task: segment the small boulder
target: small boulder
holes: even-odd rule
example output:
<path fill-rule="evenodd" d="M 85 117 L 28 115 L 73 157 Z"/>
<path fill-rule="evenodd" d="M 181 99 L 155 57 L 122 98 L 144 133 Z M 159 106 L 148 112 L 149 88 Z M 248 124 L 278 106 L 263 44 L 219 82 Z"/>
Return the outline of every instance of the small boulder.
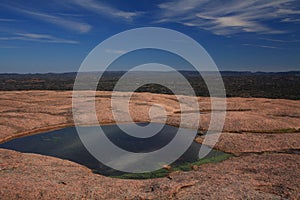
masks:
<path fill-rule="evenodd" d="M 173 168 L 169 165 L 163 165 L 163 167 L 162 168 L 167 170 L 171 170 Z"/>

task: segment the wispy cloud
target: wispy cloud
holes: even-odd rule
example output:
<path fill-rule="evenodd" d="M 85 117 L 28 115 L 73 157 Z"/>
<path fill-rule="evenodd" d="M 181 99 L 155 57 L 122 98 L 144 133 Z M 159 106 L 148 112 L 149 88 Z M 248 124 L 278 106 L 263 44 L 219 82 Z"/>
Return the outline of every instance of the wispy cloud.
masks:
<path fill-rule="evenodd" d="M 300 18 L 298 19 L 288 18 L 283 19 L 281 22 L 300 22 Z"/>
<path fill-rule="evenodd" d="M 81 33 L 85 33 L 89 32 L 92 28 L 90 24 L 83 22 L 77 18 L 82 17 L 82 14 L 72 13 L 57 13 L 52 14 L 45 12 L 35 10 L 31 8 L 25 8 L 17 4 L 14 6 L 5 5 L 6 7 L 16 11 L 17 12 L 24 14 L 38 20 L 44 21 L 67 29 Z M 100 15 L 131 21 L 134 17 L 139 16 L 142 12 L 133 12 L 123 11 L 103 3 L 97 1 L 91 0 L 64 0 L 61 5 L 68 5 L 67 8 L 71 5 L 81 9 L 85 9 Z"/>
<path fill-rule="evenodd" d="M 281 43 L 296 43 L 300 42 L 300 40 L 283 40 L 279 39 L 265 38 L 258 38 L 258 39 L 266 41 L 274 42 Z"/>
<path fill-rule="evenodd" d="M 106 49 L 105 52 L 107 53 L 118 54 L 122 54 L 126 52 L 127 51 L 122 50 L 108 49 Z"/>
<path fill-rule="evenodd" d="M 57 15 L 53 15 L 41 12 L 33 11 L 31 10 L 14 7 L 11 7 L 11 9 L 13 9 L 18 12 L 25 14 L 38 20 L 44 21 L 67 29 L 81 33 L 85 33 L 90 31 L 92 27 L 92 26 L 86 23 L 73 20 L 62 17 Z"/>
<path fill-rule="evenodd" d="M 45 34 L 26 33 L 17 33 L 13 35 L 15 36 L 5 37 L 0 37 L 0 40 L 17 40 L 30 41 L 48 43 L 53 43 L 70 44 L 78 44 L 79 42 L 77 41 L 64 39 L 60 38 Z"/>
<path fill-rule="evenodd" d="M 73 0 L 69 2 L 83 8 L 91 11 L 101 15 L 105 15 L 110 17 L 119 18 L 127 20 L 131 20 L 135 17 L 141 14 L 141 12 L 133 12 L 123 11 L 116 8 L 110 6 L 101 2 L 92 0 Z"/>
<path fill-rule="evenodd" d="M 157 22 L 174 22 L 189 26 L 196 27 L 207 30 L 220 35 L 227 35 L 245 32 L 250 32 L 272 34 L 284 33 L 286 30 L 278 30 L 269 26 L 266 22 L 274 20 L 284 22 L 289 22 L 298 21 L 300 12 L 292 5 L 297 3 L 297 0 L 261 0 L 241 1 L 237 0 L 221 1 L 195 0 L 188 0 L 186 1 L 175 1 L 159 4 L 158 6 L 160 10 Z"/>
<path fill-rule="evenodd" d="M 263 48 L 276 49 L 282 49 L 279 47 L 266 45 L 252 44 L 246 44 L 248 43 L 242 45 L 246 46 L 259 47 Z"/>
<path fill-rule="evenodd" d="M 0 49 L 17 49 L 22 47 L 19 46 L 14 46 L 4 45 L 0 45 Z"/>
<path fill-rule="evenodd" d="M 0 22 L 13 22 L 18 20 L 5 18 L 0 18 Z"/>

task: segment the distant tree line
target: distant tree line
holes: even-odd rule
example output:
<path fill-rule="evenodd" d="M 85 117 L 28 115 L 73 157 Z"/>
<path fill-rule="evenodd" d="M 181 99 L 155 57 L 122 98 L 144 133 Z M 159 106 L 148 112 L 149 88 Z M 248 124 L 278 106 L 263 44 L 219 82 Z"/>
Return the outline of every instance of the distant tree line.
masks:
<path fill-rule="evenodd" d="M 253 97 L 274 98 L 278 98 L 300 100 L 300 72 L 272 73 L 266 73 L 260 72 L 256 73 L 246 72 L 221 72 L 226 91 L 227 97 Z M 73 90 L 73 86 L 77 73 L 66 73 L 58 74 L 50 73 L 48 74 L 0 74 L 0 90 L 4 91 L 25 90 Z M 205 83 L 200 75 L 195 72 L 183 72 L 182 73 L 187 79 L 194 89 L 197 96 L 209 96 L 209 93 Z M 105 72 L 99 82 L 97 89 L 103 91 L 112 91 L 114 88 L 116 83 L 125 72 Z M 173 94 L 168 88 L 155 84 L 148 84 L 140 87 L 135 91 L 140 92 L 147 92 L 169 94 Z M 88 73 L 83 76 L 88 84 L 82 86 L 82 89 L 89 89 L 90 84 L 97 80 L 94 73 Z M 128 84 L 136 84 L 133 80 L 132 82 L 128 82 Z M 138 72 L 135 76 L 139 76 Z M 181 92 L 184 94 L 185 90 Z"/>

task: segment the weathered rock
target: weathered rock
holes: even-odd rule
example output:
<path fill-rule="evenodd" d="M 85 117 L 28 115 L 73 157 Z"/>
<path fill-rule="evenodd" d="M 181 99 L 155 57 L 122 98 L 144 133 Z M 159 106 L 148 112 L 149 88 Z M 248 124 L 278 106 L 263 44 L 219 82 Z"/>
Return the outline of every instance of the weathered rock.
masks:
<path fill-rule="evenodd" d="M 278 99 L 240 98 L 227 98 L 227 115 L 224 130 L 216 145 L 217 149 L 239 155 L 219 163 L 204 164 L 189 172 L 172 172 L 165 178 L 142 180 L 125 180 L 110 178 L 95 174 L 85 167 L 72 162 L 56 158 L 33 154 L 21 153 L 9 150 L 0 149 L 0 199 L 142 199 L 280 199 L 300 199 L 300 155 L 296 153 L 300 148 L 300 137 L 297 131 L 300 127 L 300 106 L 299 101 Z M 73 125 L 71 92 L 39 91 L 24 91 L 20 92 L 0 92 L 0 142 L 16 137 L 38 133 Z M 134 120 L 143 122 L 149 120 L 148 110 L 151 106 L 158 103 L 165 107 L 168 115 L 167 124 L 178 126 L 180 118 L 179 106 L 174 96 L 144 93 L 134 94 L 130 106 L 130 111 Z M 96 105 L 99 120 L 101 124 L 113 123 L 109 97 L 111 92 L 97 92 Z M 201 116 L 201 129 L 203 133 L 208 128 L 210 117 L 210 99 L 199 97 Z M 201 143 L 206 135 L 201 135 L 195 140 Z M 190 112 L 188 104 L 184 107 Z M 89 116 L 86 117 L 84 122 L 88 121 Z M 188 102 L 189 97 L 183 97 Z M 125 94 L 127 93 L 120 93 L 120 97 Z"/>

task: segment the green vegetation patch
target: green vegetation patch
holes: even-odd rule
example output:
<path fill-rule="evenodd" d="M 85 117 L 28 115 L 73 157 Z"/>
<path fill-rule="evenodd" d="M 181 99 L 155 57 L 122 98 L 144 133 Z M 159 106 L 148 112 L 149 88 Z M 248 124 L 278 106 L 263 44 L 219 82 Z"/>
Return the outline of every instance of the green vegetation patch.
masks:
<path fill-rule="evenodd" d="M 300 129 L 292 128 L 286 128 L 282 129 L 268 130 L 247 130 L 231 131 L 228 132 L 232 133 L 257 133 L 268 134 L 285 133 L 300 133 Z"/>
<path fill-rule="evenodd" d="M 215 163 L 223 161 L 233 156 L 234 155 L 222 152 L 214 156 L 213 157 L 200 159 L 194 162 L 186 162 L 176 166 L 170 166 L 172 167 L 171 170 L 164 169 L 160 169 L 152 172 L 144 173 L 129 173 L 117 176 L 110 176 L 114 178 L 129 179 L 147 179 L 163 177 L 167 176 L 170 172 L 179 171 L 191 171 L 193 166 L 197 166 L 208 163 Z"/>

